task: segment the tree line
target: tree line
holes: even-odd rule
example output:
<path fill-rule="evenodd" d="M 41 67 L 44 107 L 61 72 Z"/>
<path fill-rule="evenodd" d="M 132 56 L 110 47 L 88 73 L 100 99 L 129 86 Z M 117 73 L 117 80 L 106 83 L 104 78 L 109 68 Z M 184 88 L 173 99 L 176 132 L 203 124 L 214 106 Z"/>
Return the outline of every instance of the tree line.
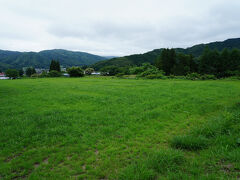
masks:
<path fill-rule="evenodd" d="M 162 49 L 160 56 L 156 58 L 155 62 L 151 65 L 153 65 L 160 70 L 166 75 L 168 76 L 172 75 L 177 76 L 186 76 L 192 73 L 197 73 L 201 75 L 213 75 L 219 78 L 234 76 L 240 75 L 240 51 L 237 49 L 228 50 L 230 49 L 224 49 L 223 51 L 213 50 L 208 49 L 210 48 L 206 48 L 200 57 L 195 57 L 190 54 L 178 53 L 173 49 Z M 131 67 L 133 66 L 117 67 L 115 64 L 110 66 L 106 66 L 100 69 L 101 72 L 105 72 L 105 75 L 109 75 L 140 74 L 146 65 Z"/>
<path fill-rule="evenodd" d="M 219 78 L 237 75 L 240 71 L 240 51 L 237 49 L 230 50 L 225 48 L 222 52 L 215 50 L 211 50 L 207 47 L 199 58 L 195 58 L 191 55 L 188 55 L 180 53 L 176 54 L 175 49 L 164 49 L 159 57 L 156 61 L 156 67 L 162 70 L 168 75 L 172 74 L 175 75 L 186 75 L 193 72 L 197 72 L 200 74 L 209 74 L 214 75 Z"/>

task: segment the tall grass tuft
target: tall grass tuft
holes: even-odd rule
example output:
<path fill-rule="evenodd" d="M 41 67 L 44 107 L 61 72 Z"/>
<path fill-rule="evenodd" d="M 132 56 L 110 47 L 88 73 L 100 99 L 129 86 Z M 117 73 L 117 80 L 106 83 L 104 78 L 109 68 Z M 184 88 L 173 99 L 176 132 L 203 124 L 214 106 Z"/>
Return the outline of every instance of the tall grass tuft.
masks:
<path fill-rule="evenodd" d="M 167 149 L 169 150 L 161 150 L 152 154 L 148 159 L 147 162 L 148 167 L 155 170 L 157 172 L 163 174 L 167 172 L 174 172 L 179 169 L 179 166 L 183 163 L 185 162 L 184 154 L 181 151 L 177 150 Z"/>
<path fill-rule="evenodd" d="M 175 136 L 170 142 L 171 146 L 174 148 L 180 149 L 193 150 L 198 150 L 203 149 L 207 147 L 209 143 L 208 139 L 202 136 L 194 137 L 196 136 L 188 135 L 184 135 L 180 136 Z"/>

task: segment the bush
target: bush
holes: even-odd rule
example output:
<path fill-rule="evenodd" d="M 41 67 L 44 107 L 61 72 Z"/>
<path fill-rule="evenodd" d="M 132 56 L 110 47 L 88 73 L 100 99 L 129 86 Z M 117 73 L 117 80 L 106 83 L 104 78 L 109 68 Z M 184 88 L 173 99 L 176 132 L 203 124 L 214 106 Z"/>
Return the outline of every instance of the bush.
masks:
<path fill-rule="evenodd" d="M 202 75 L 201 78 L 203 80 L 216 80 L 217 79 L 215 75 L 214 75 L 204 74 L 206 75 Z"/>
<path fill-rule="evenodd" d="M 53 70 L 48 73 L 49 77 L 60 77 L 61 75 L 61 73 L 55 70 Z"/>
<path fill-rule="evenodd" d="M 163 74 L 159 73 L 157 74 L 151 74 L 146 76 L 147 79 L 166 79 L 166 78 Z"/>
<path fill-rule="evenodd" d="M 197 136 L 199 137 L 189 135 L 186 135 L 182 136 L 175 136 L 170 142 L 172 147 L 179 149 L 194 150 L 198 150 L 206 148 L 208 145 L 208 139 L 202 136 Z"/>
<path fill-rule="evenodd" d="M 72 67 L 67 70 L 67 71 L 71 78 L 72 77 L 83 77 L 84 75 L 84 74 L 83 70 L 79 67 Z"/>
<path fill-rule="evenodd" d="M 32 74 L 31 76 L 32 78 L 36 78 L 40 77 L 40 75 L 35 73 L 36 74 Z"/>
<path fill-rule="evenodd" d="M 149 64 L 146 64 L 142 67 L 145 67 L 145 71 L 144 71 L 137 76 L 140 77 L 144 77 L 150 79 L 163 79 L 165 78 L 164 73 L 162 70 L 158 70 L 156 67 Z"/>
<path fill-rule="evenodd" d="M 89 68 L 85 69 L 85 74 L 87 75 L 91 75 L 94 71 L 94 69 L 92 68 Z"/>
<path fill-rule="evenodd" d="M 44 71 L 38 76 L 41 78 L 48 77 L 49 76 L 46 71 Z"/>
<path fill-rule="evenodd" d="M 134 67 L 129 69 L 131 75 L 132 74 L 139 74 L 143 72 L 144 72 L 144 67 L 140 66 L 142 67 Z"/>
<path fill-rule="evenodd" d="M 168 76 L 169 79 L 174 79 L 175 77 L 175 76 L 171 74 L 171 75 Z"/>
<path fill-rule="evenodd" d="M 120 73 L 120 69 L 116 66 L 107 66 L 102 68 L 101 67 L 100 72 L 104 73 L 104 75 L 114 76 L 119 73 Z"/>
<path fill-rule="evenodd" d="M 126 74 L 122 73 L 119 73 L 115 76 L 118 77 L 122 77 Z"/>
<path fill-rule="evenodd" d="M 196 80 L 201 79 L 201 75 L 197 73 L 190 73 L 192 74 L 188 74 L 186 77 L 186 79 L 192 80 Z"/>

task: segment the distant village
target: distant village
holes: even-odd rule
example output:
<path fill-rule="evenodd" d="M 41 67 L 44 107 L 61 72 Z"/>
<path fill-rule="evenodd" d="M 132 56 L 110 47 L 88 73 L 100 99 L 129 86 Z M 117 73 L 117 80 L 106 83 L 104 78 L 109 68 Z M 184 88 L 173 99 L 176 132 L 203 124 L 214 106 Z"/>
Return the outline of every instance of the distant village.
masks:
<path fill-rule="evenodd" d="M 9 77 L 6 72 L 0 72 L 0 80 L 13 79 L 15 79 L 21 77 L 27 77 L 39 76 L 47 74 L 51 74 L 50 73 L 52 70 L 45 68 L 36 68 L 28 67 L 24 67 L 20 70 L 16 70 L 14 71 L 18 71 L 18 77 Z M 90 68 L 86 68 L 88 69 L 82 70 L 84 75 L 101 75 L 101 73 L 99 72 L 95 72 L 94 69 Z M 66 67 L 60 66 L 58 72 L 61 72 L 61 76 L 65 77 L 69 77 L 71 76 L 68 72 Z M 32 69 L 33 72 L 29 75 L 28 74 L 27 70 Z M 56 77 L 54 76 L 49 76 L 52 77 Z M 91 69 L 90 71 L 88 70 Z M 75 68 L 74 66 L 73 68 Z M 78 68 L 77 66 L 76 68 Z"/>

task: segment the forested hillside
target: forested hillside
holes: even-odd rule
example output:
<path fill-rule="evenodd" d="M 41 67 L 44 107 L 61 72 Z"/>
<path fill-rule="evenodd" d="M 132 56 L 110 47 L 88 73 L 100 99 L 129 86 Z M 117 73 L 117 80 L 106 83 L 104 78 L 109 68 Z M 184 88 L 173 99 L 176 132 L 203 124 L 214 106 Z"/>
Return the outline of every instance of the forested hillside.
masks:
<path fill-rule="evenodd" d="M 130 66 L 138 66 L 142 64 L 147 62 L 153 64 L 157 58 L 161 53 L 162 49 L 157 49 L 143 54 L 139 54 L 127 56 L 116 58 L 106 61 L 102 61 L 98 62 L 92 66 L 96 69 L 101 69 L 102 67 L 109 66 L 115 66 L 119 67 Z M 211 50 L 215 49 L 221 51 L 225 48 L 232 49 L 236 48 L 240 50 L 240 38 L 236 38 L 234 39 L 229 39 L 225 41 L 221 42 L 214 42 L 206 44 L 201 44 L 190 47 L 185 49 L 181 48 L 175 48 L 175 51 L 178 53 L 191 54 L 195 57 L 199 57 L 203 52 L 206 47 L 207 47 Z"/>
<path fill-rule="evenodd" d="M 9 68 L 12 68 L 19 69 L 23 67 L 27 67 L 31 66 L 37 68 L 49 68 L 49 66 L 52 59 L 57 60 L 61 63 L 60 64 L 66 67 L 73 66 L 89 65 L 97 62 L 103 60 L 108 59 L 103 57 L 83 52 L 79 52 L 63 50 L 59 49 L 56 49 L 52 50 L 47 50 L 39 52 L 24 52 L 8 51 L 0 50 L 0 70 L 5 70 Z"/>

